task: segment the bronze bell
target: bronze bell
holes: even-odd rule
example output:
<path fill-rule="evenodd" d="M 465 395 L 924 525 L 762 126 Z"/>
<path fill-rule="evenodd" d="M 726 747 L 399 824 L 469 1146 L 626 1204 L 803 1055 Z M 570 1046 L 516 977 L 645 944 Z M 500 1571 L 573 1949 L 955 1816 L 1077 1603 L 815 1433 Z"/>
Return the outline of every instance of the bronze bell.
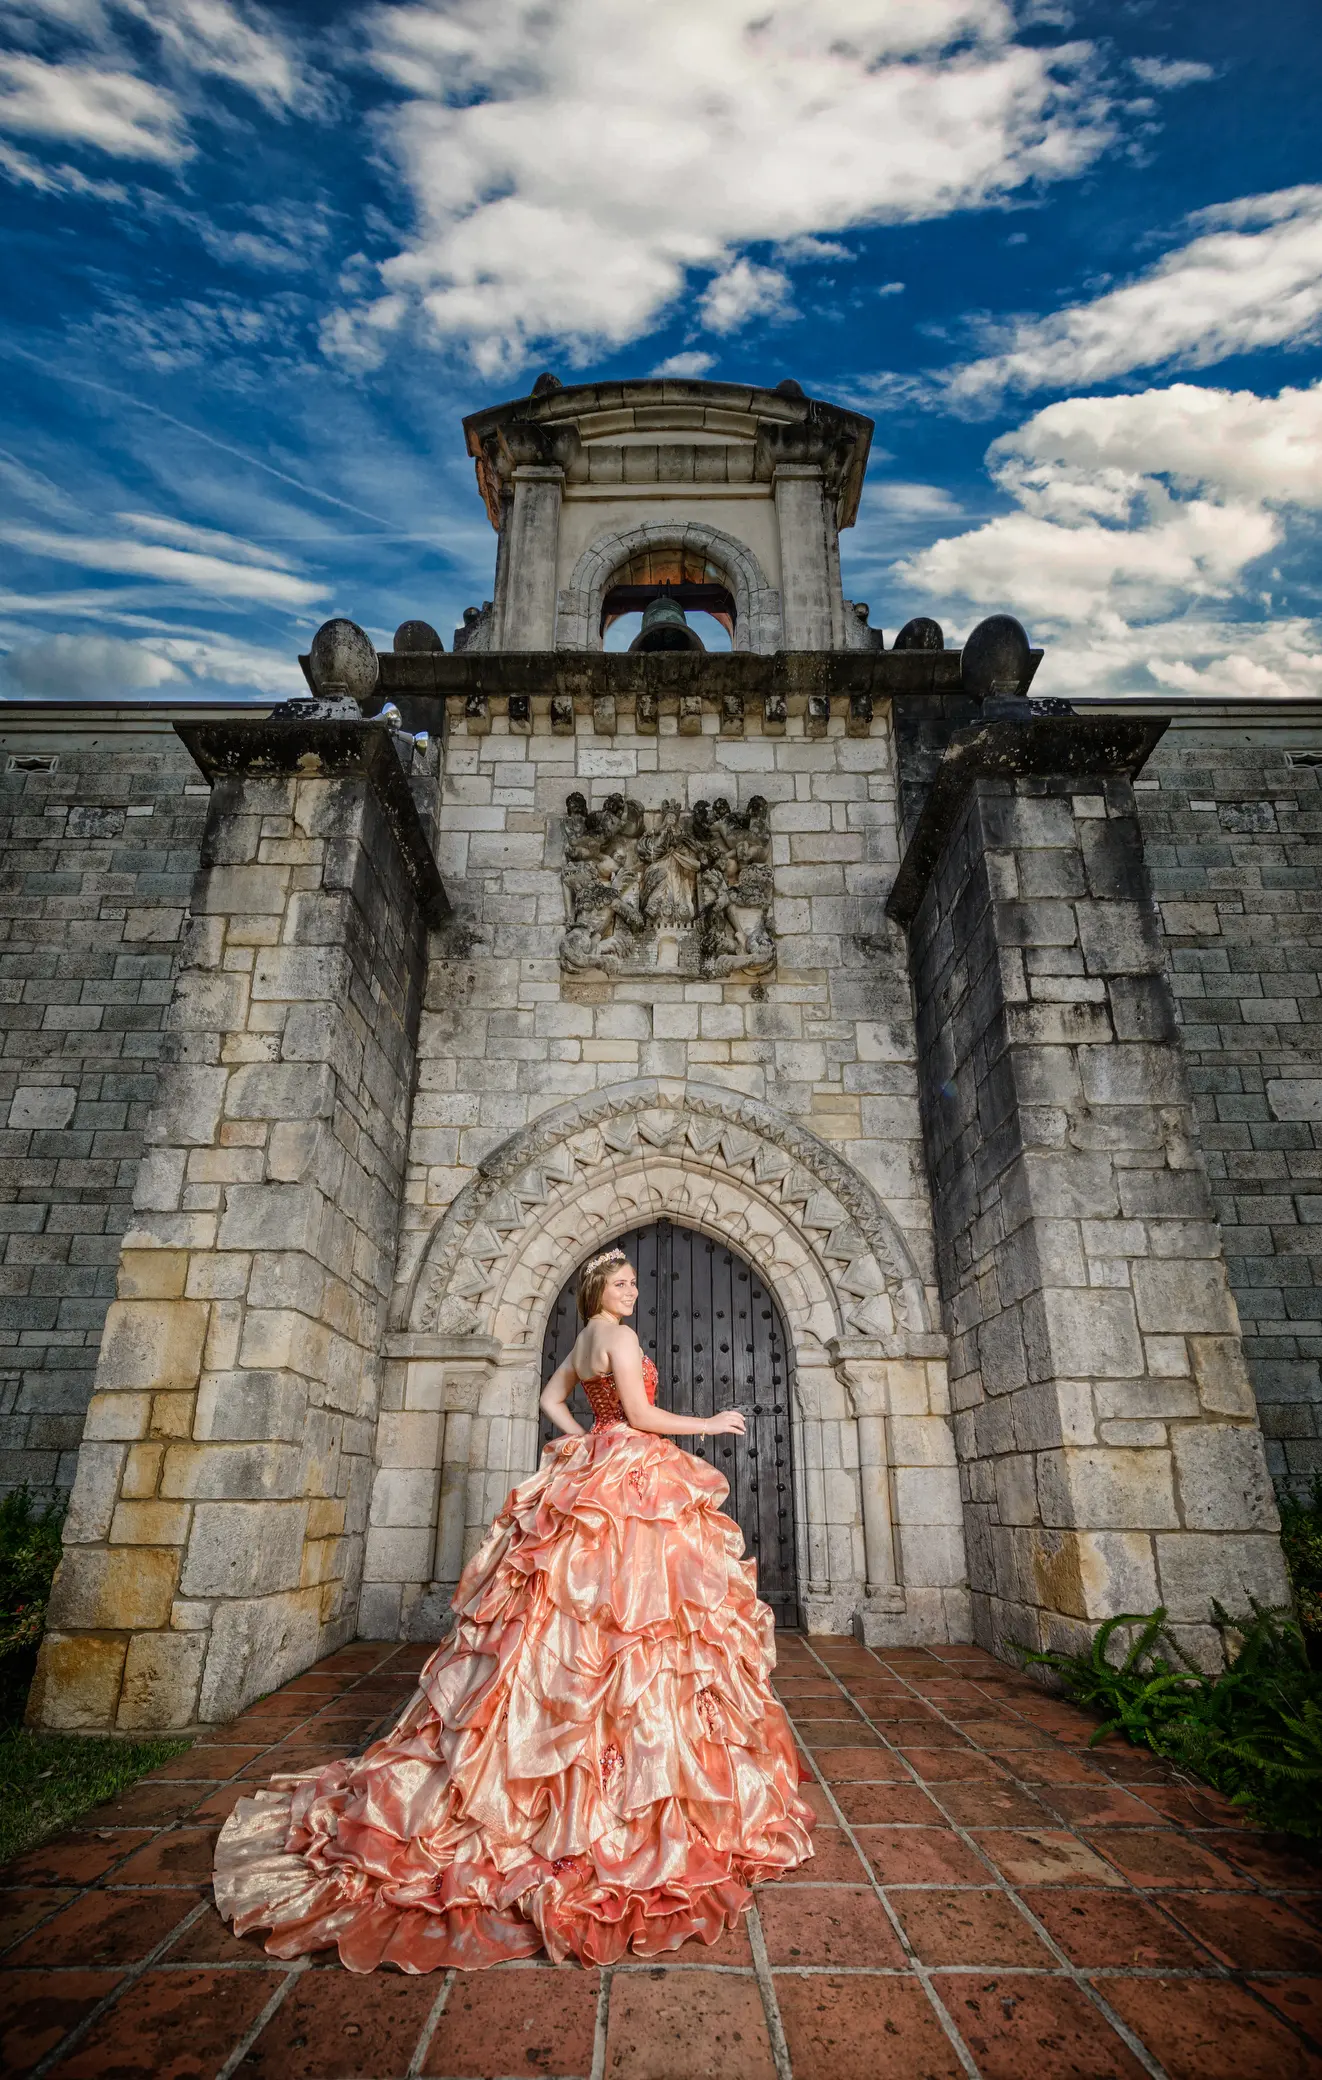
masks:
<path fill-rule="evenodd" d="M 676 600 L 663 593 L 648 603 L 644 611 L 641 630 L 630 646 L 630 652 L 691 651 L 703 652 L 706 648 L 696 631 L 689 627 L 683 610 Z"/>

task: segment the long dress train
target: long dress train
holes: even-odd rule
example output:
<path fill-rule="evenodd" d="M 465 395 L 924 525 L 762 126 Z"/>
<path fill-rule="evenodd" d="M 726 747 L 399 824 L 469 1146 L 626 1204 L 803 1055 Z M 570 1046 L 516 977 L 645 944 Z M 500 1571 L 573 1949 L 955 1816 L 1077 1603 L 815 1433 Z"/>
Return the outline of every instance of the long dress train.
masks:
<path fill-rule="evenodd" d="M 729 1485 L 715 1469 L 663 1437 L 629 1427 L 610 1374 L 584 1383 L 596 1420 L 590 1432 L 548 1446 L 538 1471 L 511 1492 L 455 1592 L 456 1627 L 422 1669 L 417 1692 L 392 1730 L 358 1757 L 284 1777 L 237 1805 L 219 1837 L 215 1869 L 216 1904 L 238 1935 L 265 1928 L 267 1952 L 287 1958 L 334 1945 L 349 1970 L 471 1968 L 545 1951 L 595 1964 L 668 1952 L 694 1935 L 711 1944 L 740 1918 L 754 1884 L 782 1875 L 811 1855 L 812 1811 L 799 1794 L 800 1773 L 788 1720 L 770 1688 L 775 1631 L 737 1525 L 719 1510 Z M 656 1400 L 656 1367 L 643 1360 L 648 1399 Z"/>

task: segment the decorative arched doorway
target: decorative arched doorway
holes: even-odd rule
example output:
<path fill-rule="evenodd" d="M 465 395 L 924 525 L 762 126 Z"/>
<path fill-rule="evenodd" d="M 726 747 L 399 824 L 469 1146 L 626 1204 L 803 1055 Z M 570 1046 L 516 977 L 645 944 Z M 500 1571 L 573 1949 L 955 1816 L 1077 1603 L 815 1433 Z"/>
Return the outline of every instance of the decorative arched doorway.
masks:
<path fill-rule="evenodd" d="M 668 1220 L 661 1220 L 613 1238 L 637 1269 L 640 1297 L 635 1323 L 644 1350 L 658 1363 L 663 1404 L 679 1412 L 707 1416 L 729 1406 L 742 1408 L 748 1420 L 747 1435 L 676 1440 L 715 1465 L 731 1485 L 726 1509 L 743 1531 L 746 1549 L 757 1565 L 759 1592 L 782 1627 L 799 1625 L 791 1418 L 790 1345 L 778 1302 L 750 1263 L 735 1248 Z M 577 1270 L 562 1288 L 550 1313 L 543 1342 L 541 1383 L 567 1358 L 579 1329 L 575 1293 Z M 580 1391 L 570 1403 L 580 1422 L 592 1420 Z M 543 1417 L 538 1449 L 555 1433 Z"/>

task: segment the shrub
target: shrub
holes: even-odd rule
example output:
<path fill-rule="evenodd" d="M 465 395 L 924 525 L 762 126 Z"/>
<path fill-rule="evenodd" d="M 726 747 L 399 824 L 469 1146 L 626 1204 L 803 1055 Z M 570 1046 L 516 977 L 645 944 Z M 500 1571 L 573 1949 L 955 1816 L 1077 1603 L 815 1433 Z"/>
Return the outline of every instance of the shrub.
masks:
<path fill-rule="evenodd" d="M 1281 1537 L 1300 1627 L 1314 1667 L 1322 1668 L 1322 1474 L 1314 1476 L 1311 1499 L 1307 1502 L 1291 1498 L 1281 1500 Z"/>
<path fill-rule="evenodd" d="M 53 1505 L 38 1513 L 26 1487 L 19 1487 L 0 1497 L 0 1721 L 21 1716 L 43 1627 L 52 1580 L 61 1555 L 61 1512 Z"/>
<path fill-rule="evenodd" d="M 1322 1676 L 1310 1666 L 1303 1633 L 1292 1615 L 1256 1607 L 1251 1623 L 1237 1627 L 1215 1603 L 1212 1616 L 1228 1645 L 1239 1644 L 1223 1671 L 1211 1675 L 1189 1664 L 1166 1630 L 1166 1610 L 1113 1617 L 1100 1627 L 1088 1652 L 1073 1656 L 1058 1652 L 1026 1653 L 1025 1660 L 1054 1669 L 1075 1701 L 1104 1715 L 1092 1743 L 1118 1731 L 1203 1778 L 1270 1827 L 1322 1840 Z M 1109 1658 L 1127 1627 L 1137 1631 L 1121 1660 Z"/>

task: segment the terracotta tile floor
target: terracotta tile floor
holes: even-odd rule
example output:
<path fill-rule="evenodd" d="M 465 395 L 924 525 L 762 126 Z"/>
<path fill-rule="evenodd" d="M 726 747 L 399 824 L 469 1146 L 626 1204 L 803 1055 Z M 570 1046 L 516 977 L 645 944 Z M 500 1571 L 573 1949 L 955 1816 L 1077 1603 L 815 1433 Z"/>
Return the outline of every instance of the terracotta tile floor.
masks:
<path fill-rule="evenodd" d="M 777 1681 L 812 1769 L 818 1854 L 800 1875 L 761 1893 L 757 1911 L 722 1945 L 602 1973 L 533 1962 L 476 1974 L 354 1977 L 324 1960 L 288 1967 L 230 1936 L 208 1901 L 210 1854 L 219 1821 L 255 1778 L 351 1751 L 404 1704 L 425 1650 L 359 1643 L 324 1662 L 0 1875 L 0 2072 L 86 2080 L 405 2080 L 414 2075 L 490 2080 L 528 2074 L 586 2080 L 1116 2080 L 1145 2073 L 1174 2080 L 1285 2080 L 1322 2073 L 1322 1865 L 1249 1828 L 1217 1794 L 1184 1784 L 1152 1757 L 1119 1744 L 1088 1751 L 1089 1719 L 976 1648 L 867 1652 L 850 1641 L 782 1636 Z"/>

